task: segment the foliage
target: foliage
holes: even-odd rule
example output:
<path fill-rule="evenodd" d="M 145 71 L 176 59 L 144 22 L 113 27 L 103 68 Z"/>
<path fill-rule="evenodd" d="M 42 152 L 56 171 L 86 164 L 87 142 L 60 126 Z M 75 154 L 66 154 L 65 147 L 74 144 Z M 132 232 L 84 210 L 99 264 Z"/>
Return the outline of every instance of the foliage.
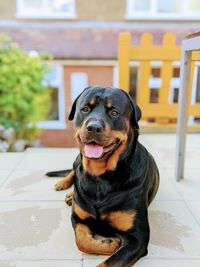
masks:
<path fill-rule="evenodd" d="M 16 131 L 19 138 L 24 138 L 31 139 L 40 132 L 36 127 L 36 122 L 40 120 L 45 120 L 46 117 L 50 108 L 50 90 L 48 90 L 48 84 L 44 80 L 44 74 L 48 71 L 48 67 L 42 63 L 40 55 L 32 57 L 12 42 L 9 36 L 3 35 L 1 33 L 0 38 L 0 115 L 0 124 L 3 124 L 6 128 L 13 127 Z"/>

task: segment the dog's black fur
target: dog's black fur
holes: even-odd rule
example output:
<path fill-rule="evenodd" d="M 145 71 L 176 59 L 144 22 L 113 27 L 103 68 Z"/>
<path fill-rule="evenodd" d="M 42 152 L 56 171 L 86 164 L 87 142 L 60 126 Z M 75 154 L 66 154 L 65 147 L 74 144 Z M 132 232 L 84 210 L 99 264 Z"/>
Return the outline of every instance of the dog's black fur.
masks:
<path fill-rule="evenodd" d="M 139 108 L 128 95 L 122 90 L 116 88 L 104 87 L 90 87 L 85 89 L 81 95 L 74 102 L 68 119 L 73 120 L 75 116 L 76 134 L 76 138 L 80 147 L 80 152 L 73 166 L 74 173 L 71 177 L 73 176 L 74 188 L 72 215 L 72 223 L 75 233 L 77 246 L 84 252 L 98 254 L 111 255 L 106 261 L 97 266 L 101 267 L 126 267 L 131 266 L 141 257 L 146 255 L 149 241 L 150 232 L 148 218 L 148 207 L 155 196 L 159 185 L 159 173 L 155 162 L 152 156 L 138 141 L 138 121 L 141 116 L 141 112 Z M 95 150 L 97 144 L 103 146 L 105 151 L 110 150 L 103 154 L 98 158 L 88 158 L 84 148 L 88 143 Z M 59 176 L 64 174 L 66 171 L 59 173 L 49 173 L 49 176 Z M 99 236 L 105 237 L 100 239 Z M 63 186 L 63 189 L 68 186 Z"/>

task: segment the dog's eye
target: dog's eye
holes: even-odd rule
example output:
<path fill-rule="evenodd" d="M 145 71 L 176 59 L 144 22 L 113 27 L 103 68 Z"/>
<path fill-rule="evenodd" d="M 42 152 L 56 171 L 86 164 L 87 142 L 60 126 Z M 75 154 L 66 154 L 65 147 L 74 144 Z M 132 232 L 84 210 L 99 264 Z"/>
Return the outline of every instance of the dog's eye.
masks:
<path fill-rule="evenodd" d="M 89 106 L 84 106 L 81 110 L 82 112 L 87 113 L 91 111 L 89 110 L 91 110 Z"/>
<path fill-rule="evenodd" d="M 109 114 L 113 117 L 115 117 L 119 115 L 119 111 L 115 109 L 113 109 L 109 111 Z"/>

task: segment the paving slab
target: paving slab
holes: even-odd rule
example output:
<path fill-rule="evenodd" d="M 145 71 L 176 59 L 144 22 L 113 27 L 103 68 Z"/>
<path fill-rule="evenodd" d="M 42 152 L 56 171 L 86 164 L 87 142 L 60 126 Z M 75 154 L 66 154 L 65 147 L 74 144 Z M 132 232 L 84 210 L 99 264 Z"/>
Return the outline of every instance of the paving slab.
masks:
<path fill-rule="evenodd" d="M 19 163 L 23 157 L 24 157 L 25 153 L 14 153 L 8 152 L 10 153 L 0 153 L 0 170 L 12 170 L 17 166 L 18 166 Z"/>
<path fill-rule="evenodd" d="M 53 148 L 51 154 L 49 149 L 47 152 L 43 152 L 25 153 L 23 159 L 19 164 L 17 167 L 17 170 L 46 170 L 50 171 L 52 170 L 71 169 L 72 165 L 78 154 L 78 150 L 76 149 L 71 150 L 69 149 L 66 151 L 61 153 L 58 151 L 53 152 Z"/>
<path fill-rule="evenodd" d="M 63 178 L 54 178 L 45 176 L 46 171 L 42 170 L 17 170 L 11 174 L 4 184 L 0 189 L 0 201 L 3 200 L 32 200 L 60 200 L 64 201 L 66 194 L 73 190 L 73 188 L 68 190 L 64 190 L 59 192 L 55 191 L 54 187 L 57 181 Z M 1 171 L 0 176 L 1 178 Z"/>
<path fill-rule="evenodd" d="M 54 260 L 50 261 L 0 261 L 0 267 L 58 267 L 82 267 L 82 260 Z"/>
<path fill-rule="evenodd" d="M 0 244 L 0 260 L 48 260 L 63 259 L 67 260 L 78 259 L 82 259 L 82 253 L 78 251 L 75 244 L 73 231 L 70 218 L 71 213 L 71 209 L 66 206 L 64 202 L 58 201 L 57 202 L 51 201 L 46 201 L 40 202 L 35 201 L 33 202 L 0 202 L 0 235 L 1 239 Z"/>

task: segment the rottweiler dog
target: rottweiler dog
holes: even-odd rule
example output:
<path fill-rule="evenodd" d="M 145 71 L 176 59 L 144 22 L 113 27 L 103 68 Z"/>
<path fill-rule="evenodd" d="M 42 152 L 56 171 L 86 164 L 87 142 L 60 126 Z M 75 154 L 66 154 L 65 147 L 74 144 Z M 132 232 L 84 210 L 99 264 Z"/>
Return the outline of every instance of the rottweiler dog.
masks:
<path fill-rule="evenodd" d="M 73 197 L 72 206 L 72 214 L 71 219 L 75 234 L 76 243 L 80 251 L 87 253 L 109 255 L 110 257 L 97 266 L 100 267 L 126 267 L 131 266 L 141 257 L 146 256 L 150 232 L 148 218 L 148 206 L 155 197 L 159 184 L 159 174 L 158 169 L 154 160 L 150 153 L 138 142 L 139 128 L 138 122 L 141 116 L 141 111 L 127 93 L 120 89 L 108 87 L 96 87 L 87 87 L 77 98 L 73 104 L 69 117 L 69 121 L 75 119 L 76 132 L 75 137 L 78 143 L 80 149 L 80 153 L 74 162 L 72 171 L 61 171 L 48 173 L 49 176 L 63 176 L 69 173 L 64 179 L 56 184 L 56 190 L 62 190 L 67 188 L 74 183 L 74 193 L 67 198 L 69 202 Z"/>

